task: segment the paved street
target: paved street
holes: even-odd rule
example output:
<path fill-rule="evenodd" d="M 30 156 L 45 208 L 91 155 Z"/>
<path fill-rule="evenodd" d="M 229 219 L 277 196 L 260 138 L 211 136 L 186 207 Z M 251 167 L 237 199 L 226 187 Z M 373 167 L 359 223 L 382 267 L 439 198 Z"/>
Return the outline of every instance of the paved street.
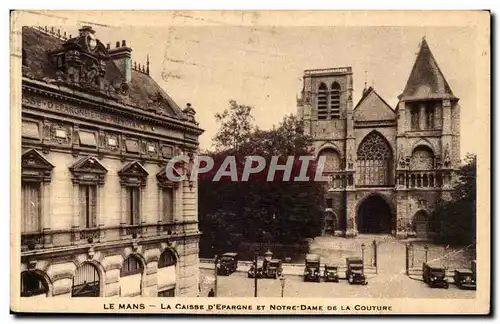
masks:
<path fill-rule="evenodd" d="M 327 283 L 303 282 L 301 277 L 292 275 L 287 276 L 284 292 L 284 297 L 292 297 L 313 298 L 317 297 L 344 298 L 362 297 L 385 298 L 475 298 L 476 292 L 472 291 L 459 290 L 452 284 L 449 289 L 430 289 L 423 282 L 411 279 L 404 274 L 390 275 L 379 275 L 368 275 L 369 284 L 365 286 L 349 285 L 346 280 L 342 280 L 338 283 Z M 248 278 L 245 272 L 237 272 L 228 277 L 218 276 L 218 297 L 253 297 L 254 291 L 254 279 Z M 272 279 L 258 279 L 258 297 L 281 297 L 281 287 L 280 280 Z M 207 296 L 209 289 L 213 287 L 213 281 L 207 278 L 213 277 L 213 271 L 202 268 L 200 272 L 202 283 L 202 289 L 201 296 Z"/>
<path fill-rule="evenodd" d="M 346 280 L 342 280 L 338 283 L 327 283 L 303 282 L 301 275 L 303 271 L 303 266 L 297 265 L 284 264 L 284 274 L 287 278 L 284 293 L 284 297 L 327 297 L 348 298 L 352 297 L 395 298 L 475 298 L 477 292 L 460 290 L 451 284 L 449 289 L 432 289 L 419 280 L 421 276 L 413 276 L 416 280 L 405 275 L 405 242 L 386 236 L 366 236 L 351 239 L 328 237 L 320 237 L 311 242 L 310 251 L 319 254 L 322 258 L 322 264 L 329 263 L 344 265 L 346 256 L 361 256 L 360 244 L 365 242 L 365 263 L 370 264 L 372 256 L 370 245 L 374 238 L 379 243 L 378 256 L 378 274 L 374 273 L 373 269 L 367 269 L 368 286 L 349 285 Z M 254 291 L 254 280 L 247 277 L 248 264 L 240 262 L 237 272 L 227 277 L 223 276 L 218 276 L 218 295 L 222 297 L 253 297 Z M 280 280 L 268 279 L 258 279 L 258 297 L 281 297 L 281 285 Z M 200 271 L 201 295 L 206 297 L 208 292 L 213 286 L 213 264 L 202 264 Z M 433 259 L 441 263 L 446 262 L 443 257 L 443 247 L 429 245 L 429 260 Z M 461 251 L 450 251 L 451 255 L 455 258 Z M 419 268 L 419 261 L 415 260 L 415 268 Z M 342 278 L 344 269 L 341 269 Z"/>

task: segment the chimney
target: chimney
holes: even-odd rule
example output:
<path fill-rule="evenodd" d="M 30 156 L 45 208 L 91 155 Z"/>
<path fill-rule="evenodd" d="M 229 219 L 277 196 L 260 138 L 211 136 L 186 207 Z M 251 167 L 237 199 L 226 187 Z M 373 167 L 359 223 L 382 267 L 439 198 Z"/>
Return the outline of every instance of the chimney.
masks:
<path fill-rule="evenodd" d="M 126 41 L 122 39 L 121 43 L 121 47 L 119 41 L 116 42 L 116 48 L 114 48 L 109 50 L 110 60 L 112 60 L 118 68 L 122 74 L 125 79 L 126 84 L 131 82 L 131 72 L 132 68 L 131 61 L 131 55 L 132 49 L 126 45 Z"/>

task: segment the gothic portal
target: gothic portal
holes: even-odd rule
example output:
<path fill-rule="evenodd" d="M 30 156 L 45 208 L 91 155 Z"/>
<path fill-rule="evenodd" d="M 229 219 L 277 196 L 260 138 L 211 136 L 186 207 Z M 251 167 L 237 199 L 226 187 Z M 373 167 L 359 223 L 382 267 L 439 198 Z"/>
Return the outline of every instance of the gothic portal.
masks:
<path fill-rule="evenodd" d="M 364 89 L 360 100 L 354 106 L 353 99 L 353 75 L 351 67 L 308 70 L 304 71 L 302 92 L 297 100 L 299 117 L 303 118 L 306 132 L 313 137 L 316 156 L 325 156 L 326 162 L 323 171 L 328 178 L 326 202 L 324 235 L 337 235 L 354 236 L 360 233 L 389 233 L 402 238 L 410 236 L 428 237 L 433 235 L 432 221 L 428 218 L 439 199 L 449 199 L 454 170 L 459 166 L 460 125 L 460 112 L 459 99 L 453 94 L 424 37 L 406 83 L 395 107 L 391 107 L 372 87 Z"/>

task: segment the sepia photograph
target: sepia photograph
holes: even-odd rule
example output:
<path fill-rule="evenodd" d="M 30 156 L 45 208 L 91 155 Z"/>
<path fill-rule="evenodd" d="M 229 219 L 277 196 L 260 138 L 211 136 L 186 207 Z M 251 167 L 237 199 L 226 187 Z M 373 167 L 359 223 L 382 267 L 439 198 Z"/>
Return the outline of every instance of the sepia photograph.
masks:
<path fill-rule="evenodd" d="M 17 313 L 110 313 L 290 315 L 315 314 L 486 314 L 490 313 L 490 13 L 486 11 L 38 11 L 11 12 L 11 311 Z"/>

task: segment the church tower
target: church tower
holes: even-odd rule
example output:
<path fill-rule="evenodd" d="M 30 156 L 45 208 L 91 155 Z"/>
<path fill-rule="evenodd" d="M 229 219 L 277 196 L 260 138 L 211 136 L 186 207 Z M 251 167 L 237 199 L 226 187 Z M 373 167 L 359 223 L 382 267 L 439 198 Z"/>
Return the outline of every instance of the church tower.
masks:
<path fill-rule="evenodd" d="M 351 154 L 355 147 L 353 128 L 353 104 L 352 100 L 353 88 L 352 67 L 340 67 L 324 69 L 305 70 L 303 77 L 303 89 L 301 95 L 297 100 L 298 112 L 298 117 L 304 120 L 306 134 L 312 135 L 314 150 L 317 156 L 324 155 L 326 159 L 324 169 L 324 175 L 330 178 L 328 193 L 326 198 L 325 231 L 332 233 L 345 231 L 345 189 L 353 185 L 353 176 L 352 172 L 353 166 Z"/>
<path fill-rule="evenodd" d="M 398 234 L 405 236 L 414 232 L 423 232 L 429 228 L 430 221 L 429 216 L 433 208 L 440 198 L 448 199 L 452 185 L 452 173 L 460 164 L 460 140 L 459 136 L 460 114 L 459 100 L 453 93 L 435 59 L 425 38 L 423 38 L 417 56 L 406 85 L 399 99 L 397 110 L 397 134 L 396 138 L 398 159 L 396 168 L 397 180 L 396 185 Z"/>

